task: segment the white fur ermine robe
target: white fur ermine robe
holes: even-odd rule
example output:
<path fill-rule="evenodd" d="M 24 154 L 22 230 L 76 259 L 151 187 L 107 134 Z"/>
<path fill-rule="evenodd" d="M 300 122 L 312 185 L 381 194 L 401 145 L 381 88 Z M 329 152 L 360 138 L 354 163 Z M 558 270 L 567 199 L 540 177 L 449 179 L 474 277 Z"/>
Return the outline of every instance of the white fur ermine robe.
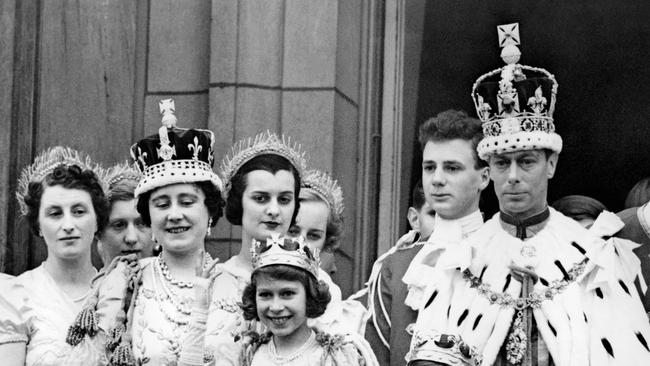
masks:
<path fill-rule="evenodd" d="M 650 325 L 638 295 L 634 282 L 639 271 L 639 261 L 631 251 L 635 246 L 632 242 L 621 240 L 603 240 L 574 221 L 551 209 L 550 217 L 543 229 L 534 236 L 523 241 L 503 230 L 498 214 L 460 245 L 448 248 L 441 254 L 435 266 L 435 274 L 423 300 L 414 330 L 415 334 L 449 334 L 461 338 L 482 356 L 482 365 L 493 365 L 506 338 L 516 309 L 493 304 L 463 277 L 462 271 L 468 268 L 494 291 L 518 298 L 522 284 L 514 279 L 508 266 L 512 264 L 522 267 L 531 266 L 540 279 L 534 286 L 534 291 L 542 293 L 555 281 L 562 280 L 574 265 L 588 258 L 583 273 L 550 300 L 544 298 L 540 308 L 533 310 L 534 322 L 556 366 L 650 365 Z M 474 360 L 452 356 L 444 349 L 437 349 L 433 342 L 427 342 L 432 360 L 449 364 L 473 364 Z M 521 247 L 525 245 L 535 247 L 536 257 L 522 257 Z"/>

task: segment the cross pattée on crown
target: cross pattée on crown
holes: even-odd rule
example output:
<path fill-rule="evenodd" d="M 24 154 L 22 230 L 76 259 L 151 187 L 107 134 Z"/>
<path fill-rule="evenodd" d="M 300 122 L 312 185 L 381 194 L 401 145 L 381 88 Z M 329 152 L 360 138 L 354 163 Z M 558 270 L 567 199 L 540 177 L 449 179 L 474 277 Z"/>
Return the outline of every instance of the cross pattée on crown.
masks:
<path fill-rule="evenodd" d="M 159 106 L 160 112 L 162 116 L 162 123 L 165 127 L 170 128 L 175 127 L 177 120 L 175 113 L 175 104 L 172 98 L 168 99 L 164 99 L 159 102 Z"/>

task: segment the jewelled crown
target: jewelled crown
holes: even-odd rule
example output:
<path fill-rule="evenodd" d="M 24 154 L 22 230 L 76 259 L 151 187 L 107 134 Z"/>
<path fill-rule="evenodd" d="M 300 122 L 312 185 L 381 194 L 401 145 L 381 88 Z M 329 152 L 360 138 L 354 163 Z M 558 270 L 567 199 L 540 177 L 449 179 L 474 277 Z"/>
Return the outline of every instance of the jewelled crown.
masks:
<path fill-rule="evenodd" d="M 98 166 L 92 162 L 90 158 L 69 147 L 57 146 L 43 151 L 40 155 L 36 157 L 31 165 L 23 169 L 19 179 L 16 194 L 17 199 L 20 207 L 20 211 L 23 216 L 29 212 L 25 203 L 25 197 L 27 194 L 29 184 L 33 182 L 41 182 L 59 166 L 77 166 L 82 170 L 91 170 L 95 172 L 98 170 Z"/>
<path fill-rule="evenodd" d="M 131 146 L 131 156 L 136 166 L 143 175 L 135 191 L 136 197 L 155 188 L 177 183 L 191 183 L 203 181 L 211 181 L 219 191 L 222 191 L 223 185 L 219 177 L 212 170 L 214 155 L 213 151 L 214 135 L 211 131 L 200 129 L 184 129 L 176 127 L 177 119 L 175 115 L 175 107 L 172 99 L 160 101 L 160 109 L 162 116 L 162 125 L 157 134 L 144 138 Z"/>
<path fill-rule="evenodd" d="M 231 154 L 226 156 L 223 161 L 221 167 L 222 177 L 225 183 L 224 191 L 224 197 L 227 197 L 231 187 L 231 182 L 233 177 L 245 163 L 258 156 L 268 154 L 273 154 L 281 156 L 287 159 L 296 169 L 300 177 L 302 178 L 306 169 L 305 153 L 301 151 L 301 147 L 297 142 L 292 142 L 290 137 L 279 137 L 274 133 L 267 131 L 257 135 L 253 138 L 244 139 L 235 144 L 232 148 Z"/>
<path fill-rule="evenodd" d="M 320 262 L 318 249 L 312 250 L 303 242 L 302 238 L 295 238 L 283 237 L 278 234 L 275 234 L 267 239 L 265 244 L 254 239 L 251 248 L 252 264 L 254 270 L 271 265 L 277 265 L 281 264 L 300 268 L 305 270 L 318 279 Z"/>
<path fill-rule="evenodd" d="M 125 181 L 131 181 L 137 184 L 142 176 L 135 166 L 127 162 L 123 162 L 108 168 L 98 168 L 97 173 L 102 185 L 107 198 L 110 202 L 112 190 L 118 183 Z"/>
<path fill-rule="evenodd" d="M 306 172 L 302 182 L 302 187 L 313 191 L 324 200 L 334 215 L 341 217 L 344 211 L 343 194 L 342 190 L 337 181 L 328 174 L 317 170 L 310 170 Z"/>
<path fill-rule="evenodd" d="M 559 153 L 562 148 L 562 139 L 555 131 L 553 120 L 558 84 L 553 75 L 544 69 L 518 64 L 521 54 L 517 46 L 520 42 L 518 23 L 497 26 L 499 43 L 502 48 L 501 57 L 506 65 L 482 75 L 473 85 L 472 95 L 477 113 L 483 124 L 484 139 L 478 144 L 477 150 L 481 159 L 486 159 L 489 155 L 522 150 L 537 149 L 549 149 Z"/>

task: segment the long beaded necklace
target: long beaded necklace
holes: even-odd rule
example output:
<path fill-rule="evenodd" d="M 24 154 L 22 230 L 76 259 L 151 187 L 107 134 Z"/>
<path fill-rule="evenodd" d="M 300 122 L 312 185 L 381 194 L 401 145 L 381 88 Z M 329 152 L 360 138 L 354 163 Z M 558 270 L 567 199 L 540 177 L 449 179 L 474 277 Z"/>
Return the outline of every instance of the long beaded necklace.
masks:
<path fill-rule="evenodd" d="M 180 300 L 176 299 L 177 296 L 167 291 L 166 292 L 165 280 L 160 272 L 159 265 L 156 260 L 152 270 L 154 271 L 153 282 L 154 297 L 162 314 L 164 315 L 167 320 L 178 326 L 184 325 L 188 323 L 191 310 L 188 311 L 187 306 L 184 307 Z M 158 288 L 158 281 L 161 284 L 162 290 Z M 169 309 L 169 305 L 173 305 L 173 309 Z"/>
<path fill-rule="evenodd" d="M 185 300 L 174 290 L 167 286 L 166 282 L 179 287 L 180 289 L 187 288 L 193 288 L 194 284 L 193 282 L 176 281 L 171 274 L 161 254 L 155 259 L 153 268 L 154 274 L 153 285 L 156 299 L 160 309 L 164 316 L 170 321 L 180 326 L 188 323 L 188 318 L 191 313 L 191 300 Z M 203 266 L 205 268 L 213 260 L 207 252 L 204 257 Z M 180 313 L 180 318 L 173 310 L 167 309 L 170 302 L 174 307 L 176 312 Z M 157 285 L 157 279 L 160 279 L 160 283 L 162 290 L 162 294 Z"/>
<path fill-rule="evenodd" d="M 181 288 L 193 288 L 195 283 L 188 281 L 180 281 L 175 279 L 172 275 L 165 261 L 161 252 L 158 256 L 158 261 L 161 273 L 165 280 L 166 280 L 171 284 Z M 212 260 L 211 256 L 207 253 L 205 253 L 203 263 L 204 270 L 208 264 Z"/>

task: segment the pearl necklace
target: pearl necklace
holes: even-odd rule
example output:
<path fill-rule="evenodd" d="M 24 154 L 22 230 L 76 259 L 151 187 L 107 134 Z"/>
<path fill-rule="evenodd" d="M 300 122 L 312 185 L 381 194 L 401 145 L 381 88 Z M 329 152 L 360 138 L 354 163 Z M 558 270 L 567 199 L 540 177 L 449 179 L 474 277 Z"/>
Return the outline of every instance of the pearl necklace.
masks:
<path fill-rule="evenodd" d="M 312 330 L 309 337 L 301 347 L 289 355 L 283 356 L 278 355 L 273 338 L 269 341 L 269 353 L 275 364 L 279 364 L 286 363 L 293 361 L 309 353 L 305 352 L 316 344 L 316 336 L 314 331 Z"/>
<path fill-rule="evenodd" d="M 159 268 L 163 277 L 171 284 L 180 288 L 193 288 L 195 283 L 188 281 L 181 281 L 177 280 L 172 276 L 167 264 L 164 260 L 161 252 L 158 256 L 158 260 Z M 203 264 L 204 270 L 206 267 L 212 260 L 211 256 L 207 253 L 205 253 Z"/>
<path fill-rule="evenodd" d="M 175 307 L 177 311 L 183 315 L 188 316 L 191 314 L 191 309 L 187 302 L 182 300 L 178 294 L 171 289 L 167 287 L 161 269 L 160 261 L 156 260 L 155 263 L 154 269 L 156 276 L 160 278 L 160 282 L 162 289 L 162 294 L 158 291 L 157 278 L 154 278 L 153 282 L 156 299 L 161 299 L 160 307 L 163 312 L 168 319 L 176 323 L 180 323 L 177 319 L 173 319 L 169 316 L 169 312 L 164 309 L 163 302 L 168 299 L 171 303 Z"/>

